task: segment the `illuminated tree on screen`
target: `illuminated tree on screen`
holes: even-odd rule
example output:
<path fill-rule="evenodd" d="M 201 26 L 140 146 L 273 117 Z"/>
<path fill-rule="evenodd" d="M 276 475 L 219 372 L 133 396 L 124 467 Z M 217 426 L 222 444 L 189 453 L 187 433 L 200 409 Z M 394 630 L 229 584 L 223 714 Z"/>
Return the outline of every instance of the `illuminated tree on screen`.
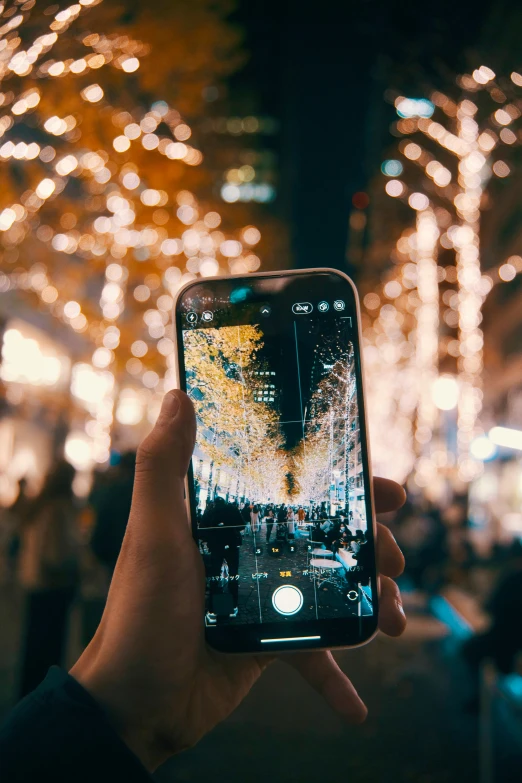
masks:
<path fill-rule="evenodd" d="M 208 494 L 212 495 L 214 472 L 222 466 L 228 468 L 235 478 L 234 496 L 241 495 L 264 502 L 280 496 L 284 477 L 282 443 L 277 413 L 266 404 L 255 400 L 250 380 L 254 371 L 262 366 L 256 355 L 262 347 L 262 334 L 256 326 L 241 325 L 215 329 L 187 331 L 184 338 L 186 366 L 191 368 L 188 380 L 189 393 L 194 403 L 198 420 L 202 449 L 210 460 L 210 473 L 208 481 Z"/>

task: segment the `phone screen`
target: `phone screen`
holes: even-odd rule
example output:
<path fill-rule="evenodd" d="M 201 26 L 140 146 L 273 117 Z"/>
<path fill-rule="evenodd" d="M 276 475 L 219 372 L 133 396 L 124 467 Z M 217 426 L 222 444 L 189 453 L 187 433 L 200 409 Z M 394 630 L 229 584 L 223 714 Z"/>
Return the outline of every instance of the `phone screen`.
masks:
<path fill-rule="evenodd" d="M 221 649 L 242 651 L 356 644 L 370 637 L 376 625 L 377 600 L 371 495 L 361 378 L 359 332 L 355 292 L 346 278 L 331 271 L 196 282 L 182 293 L 176 308 L 178 347 L 182 385 L 194 403 L 197 419 L 197 440 L 189 475 L 188 489 L 194 535 L 206 566 L 206 625 L 208 641 Z"/>

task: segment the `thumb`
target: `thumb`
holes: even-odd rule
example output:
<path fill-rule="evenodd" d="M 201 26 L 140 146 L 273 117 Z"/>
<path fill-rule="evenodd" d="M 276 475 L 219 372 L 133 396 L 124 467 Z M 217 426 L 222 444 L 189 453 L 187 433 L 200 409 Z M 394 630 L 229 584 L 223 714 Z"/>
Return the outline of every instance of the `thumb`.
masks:
<path fill-rule="evenodd" d="M 159 416 L 153 429 L 140 445 L 137 453 L 135 478 L 129 526 L 134 532 L 138 532 L 142 545 L 147 537 L 153 536 L 156 541 L 162 526 L 165 532 L 171 531 L 176 520 L 180 518 L 185 520 L 184 481 L 195 444 L 196 425 L 194 409 L 189 397 L 181 390 L 174 390 L 165 395 Z"/>

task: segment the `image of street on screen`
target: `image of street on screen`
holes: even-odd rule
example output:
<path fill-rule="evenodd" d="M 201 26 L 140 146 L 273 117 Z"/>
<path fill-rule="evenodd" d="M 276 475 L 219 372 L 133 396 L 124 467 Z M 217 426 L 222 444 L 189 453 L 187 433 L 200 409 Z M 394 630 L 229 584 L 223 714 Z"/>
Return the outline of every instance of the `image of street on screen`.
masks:
<path fill-rule="evenodd" d="M 199 548 L 205 563 L 207 579 L 206 625 L 265 623 L 329 619 L 372 614 L 371 576 L 374 558 L 372 537 L 368 527 L 355 355 L 348 318 L 336 328 L 319 316 L 291 318 L 278 336 L 264 333 L 262 324 L 184 329 L 183 334 L 187 391 L 195 406 L 198 426 L 197 442 L 192 464 Z"/>

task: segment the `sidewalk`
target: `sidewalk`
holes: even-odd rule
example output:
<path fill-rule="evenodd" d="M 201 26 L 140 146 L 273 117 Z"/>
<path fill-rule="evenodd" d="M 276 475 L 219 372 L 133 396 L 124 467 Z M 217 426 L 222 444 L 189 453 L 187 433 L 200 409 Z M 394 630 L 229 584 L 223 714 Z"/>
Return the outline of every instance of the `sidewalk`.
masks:
<path fill-rule="evenodd" d="M 446 657 L 444 644 L 450 635 L 449 628 L 428 613 L 416 594 L 407 594 L 404 599 L 409 623 L 403 638 L 393 640 L 380 634 L 371 644 L 352 651 L 343 651 L 336 656 L 344 670 L 350 675 L 369 708 L 368 721 L 361 726 L 344 726 L 322 701 L 290 667 L 278 662 L 269 668 L 250 696 L 224 724 L 218 727 L 195 748 L 170 761 L 155 777 L 160 782 L 213 780 L 231 783 L 288 783 L 317 783 L 328 780 L 346 780 L 352 783 L 478 783 L 477 727 L 475 719 L 462 713 L 459 706 L 465 697 L 460 661 L 454 656 Z"/>
<path fill-rule="evenodd" d="M 507 675 L 499 674 L 491 661 L 484 661 L 481 677 L 480 713 L 477 717 L 479 729 L 480 783 L 506 783 L 519 778 L 522 767 L 522 655 L 518 655 L 514 673 Z M 463 590 L 453 587 L 448 587 L 436 598 L 431 600 L 430 605 L 435 615 L 447 623 L 454 637 L 462 641 L 475 634 L 485 631 L 490 626 L 490 619 L 482 610 L 477 600 Z"/>
<path fill-rule="evenodd" d="M 21 590 L 15 586 L 11 587 L 3 584 L 0 587 L 0 720 L 13 705 L 16 691 L 19 650 L 22 634 L 23 596 Z"/>
<path fill-rule="evenodd" d="M 408 627 L 403 637 L 393 640 L 380 634 L 371 644 L 336 656 L 369 706 L 368 722 L 358 727 L 344 726 L 292 669 L 279 661 L 269 668 L 243 705 L 222 725 L 218 727 L 195 748 L 170 761 L 155 776 L 159 783 L 212 780 L 234 783 L 289 783 L 317 783 L 324 780 L 346 779 L 352 783 L 479 783 L 479 725 L 476 717 L 464 713 L 461 707 L 467 696 L 465 672 L 457 652 L 459 640 L 451 624 L 433 616 L 419 592 L 404 593 Z M 12 706 L 20 629 L 20 595 L 12 596 L 0 590 L 0 621 L 3 634 L 0 649 L 0 712 Z M 500 750 L 494 783 L 511 783 L 519 778 L 510 774 L 522 761 L 518 742 L 522 733 L 501 700 L 495 716 L 495 746 Z M 470 630 L 474 608 L 468 597 L 452 590 L 439 596 L 449 615 L 460 618 L 458 627 Z M 70 651 L 78 635 L 78 621 L 72 621 Z"/>

